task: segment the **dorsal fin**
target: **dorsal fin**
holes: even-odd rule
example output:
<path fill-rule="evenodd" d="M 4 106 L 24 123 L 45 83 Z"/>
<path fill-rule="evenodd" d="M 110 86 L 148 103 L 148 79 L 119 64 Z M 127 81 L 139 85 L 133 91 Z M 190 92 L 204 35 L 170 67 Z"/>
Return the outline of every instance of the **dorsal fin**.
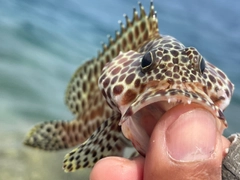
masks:
<path fill-rule="evenodd" d="M 146 15 L 144 8 L 141 3 L 139 3 L 140 9 L 140 17 L 136 9 L 133 10 L 133 17 L 131 21 L 126 14 L 125 16 L 126 22 L 126 28 L 121 21 L 120 24 L 120 31 L 116 31 L 114 40 L 110 35 L 108 44 L 103 44 L 103 49 L 98 53 L 98 57 L 91 60 L 85 63 L 76 71 L 71 80 L 68 86 L 65 97 L 65 101 L 68 106 L 72 112 L 76 115 L 81 114 L 86 111 L 91 111 L 92 107 L 95 105 L 93 100 L 98 99 L 102 101 L 103 107 L 105 103 L 106 104 L 104 99 L 98 96 L 102 96 L 98 88 L 98 79 L 105 64 L 110 61 L 118 55 L 120 51 L 125 52 L 131 50 L 136 50 L 145 42 L 150 39 L 154 37 L 159 37 L 158 22 L 154 9 L 153 2 L 151 2 L 149 15 Z M 108 110 L 108 107 L 104 108 Z"/>
<path fill-rule="evenodd" d="M 126 20 L 126 27 L 121 21 L 119 22 L 120 26 L 120 32 L 116 30 L 116 34 L 115 39 L 110 38 L 107 46 L 105 43 L 104 46 L 103 50 L 100 54 L 100 55 L 99 59 L 104 58 L 107 56 L 111 57 L 111 59 L 118 55 L 120 51 L 127 52 L 125 51 L 133 50 L 137 50 L 138 47 L 144 42 L 148 40 L 149 40 L 155 36 L 159 36 L 158 23 L 157 16 L 156 18 L 156 13 L 154 10 L 153 2 L 151 2 L 150 10 L 149 15 L 146 15 L 144 8 L 141 3 L 139 3 L 140 9 L 140 16 L 139 16 L 137 11 L 134 7 L 133 13 L 133 17 L 131 21 L 127 15 L 123 14 Z"/>

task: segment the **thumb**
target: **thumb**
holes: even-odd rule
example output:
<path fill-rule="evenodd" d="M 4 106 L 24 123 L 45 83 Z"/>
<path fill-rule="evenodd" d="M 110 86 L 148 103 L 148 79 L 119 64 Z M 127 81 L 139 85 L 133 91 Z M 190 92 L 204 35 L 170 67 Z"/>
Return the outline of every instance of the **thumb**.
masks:
<path fill-rule="evenodd" d="M 222 136 L 223 127 L 215 118 L 212 114 L 195 104 L 189 105 L 179 105 L 173 108 L 164 114 L 160 121 L 158 122 L 153 131 L 150 139 L 149 148 L 146 156 L 144 168 L 144 179 L 149 179 L 153 180 L 161 178 L 161 180 L 169 179 L 173 180 L 178 179 L 178 180 L 185 179 L 221 179 L 221 167 L 222 161 L 226 153 L 226 148 L 229 148 L 230 142 Z"/>

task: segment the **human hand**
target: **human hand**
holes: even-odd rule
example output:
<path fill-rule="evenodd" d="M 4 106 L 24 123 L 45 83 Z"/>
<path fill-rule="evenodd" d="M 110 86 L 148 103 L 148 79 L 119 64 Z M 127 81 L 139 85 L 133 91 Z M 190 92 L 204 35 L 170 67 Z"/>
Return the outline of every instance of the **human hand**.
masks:
<path fill-rule="evenodd" d="M 178 179 L 210 179 L 221 180 L 221 169 L 222 161 L 226 153 L 226 149 L 230 146 L 230 142 L 222 134 L 224 128 L 222 124 L 217 121 L 212 114 L 195 104 L 190 105 L 179 105 L 166 112 L 156 125 L 151 135 L 148 150 L 145 157 L 138 157 L 133 160 L 117 157 L 108 157 L 101 160 L 96 164 L 92 171 L 90 178 L 92 180 L 106 180 L 110 179 L 119 180 L 128 179 L 135 180 L 152 179 L 150 180 L 160 179 L 162 180 L 169 179 L 173 180 Z"/>

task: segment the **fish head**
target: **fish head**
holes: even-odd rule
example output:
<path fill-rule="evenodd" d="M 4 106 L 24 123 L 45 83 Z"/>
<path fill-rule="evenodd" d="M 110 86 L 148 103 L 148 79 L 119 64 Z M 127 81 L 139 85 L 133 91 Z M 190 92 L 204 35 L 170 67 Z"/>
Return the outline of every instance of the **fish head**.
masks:
<path fill-rule="evenodd" d="M 145 155 L 152 130 L 162 115 L 170 109 L 179 104 L 187 104 L 196 103 L 213 114 L 217 120 L 218 127 L 223 129 L 227 127 L 227 123 L 223 114 L 223 111 L 229 103 L 233 92 L 234 86 L 225 74 L 219 69 L 210 63 L 198 52 L 196 48 L 190 47 L 186 47 L 173 37 L 169 36 L 162 36 L 144 43 L 139 49 L 135 51 L 131 50 L 127 52 L 122 52 L 104 67 L 101 75 L 99 79 L 99 86 L 109 106 L 115 110 L 120 112 L 122 116 L 119 124 L 122 126 L 122 131 L 125 136 L 132 141 L 133 144 L 140 154 Z"/>

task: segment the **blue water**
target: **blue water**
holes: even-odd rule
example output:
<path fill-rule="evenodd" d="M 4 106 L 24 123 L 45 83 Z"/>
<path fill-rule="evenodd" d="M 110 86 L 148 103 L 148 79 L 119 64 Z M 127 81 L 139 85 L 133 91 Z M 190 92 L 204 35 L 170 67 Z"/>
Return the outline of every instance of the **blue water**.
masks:
<path fill-rule="evenodd" d="M 115 30 L 119 30 L 118 20 L 124 21 L 122 14 L 125 13 L 132 17 L 132 7 L 138 7 L 137 1 L 119 0 L 114 1 L 100 0 L 85 1 L 73 0 L 64 1 L 62 0 L 0 0 L 0 110 L 1 124 L 18 125 L 27 122 L 34 124 L 41 121 L 56 119 L 71 119 L 72 116 L 64 104 L 64 92 L 70 78 L 74 71 L 85 61 L 97 55 L 97 51 L 101 49 L 101 42 L 107 42 L 106 34 L 114 35 Z M 240 59 L 240 13 L 239 9 L 240 5 L 240 1 L 212 0 L 203 0 L 199 1 L 185 0 L 160 1 L 155 0 L 154 4 L 158 14 L 160 33 L 172 35 L 181 41 L 187 46 L 194 46 L 211 62 L 216 65 L 226 73 L 235 85 L 235 90 L 233 98 L 230 105 L 225 112 L 229 125 L 225 133 L 227 135 L 236 132 L 240 132 Z M 144 0 L 143 4 L 148 12 L 149 10 L 149 2 Z"/>
<path fill-rule="evenodd" d="M 74 71 L 85 61 L 97 55 L 97 51 L 101 49 L 101 42 L 107 42 L 106 34 L 114 35 L 115 30 L 119 30 L 118 20 L 124 21 L 122 14 L 125 13 L 132 17 L 132 7 L 138 7 L 137 0 L 117 0 L 113 1 L 101 0 L 82 1 L 76 0 L 0 0 L 0 142 L 0 157 L 1 161 L 0 168 L 0 179 L 76 179 L 75 174 L 64 174 L 61 169 L 61 162 L 65 152 L 49 154 L 30 150 L 22 146 L 21 141 L 29 128 L 38 122 L 57 119 L 72 119 L 72 115 L 64 104 L 64 92 L 70 78 Z M 235 132 L 240 132 L 240 56 L 240 1 L 210 0 L 193 1 L 189 0 L 155 0 L 154 4 L 158 14 L 160 33 L 174 36 L 188 46 L 194 46 L 211 62 L 216 65 L 226 73 L 235 85 L 235 91 L 230 105 L 224 113 L 230 125 L 225 132 L 227 136 Z M 144 1 L 145 10 L 149 11 L 149 1 Z"/>

